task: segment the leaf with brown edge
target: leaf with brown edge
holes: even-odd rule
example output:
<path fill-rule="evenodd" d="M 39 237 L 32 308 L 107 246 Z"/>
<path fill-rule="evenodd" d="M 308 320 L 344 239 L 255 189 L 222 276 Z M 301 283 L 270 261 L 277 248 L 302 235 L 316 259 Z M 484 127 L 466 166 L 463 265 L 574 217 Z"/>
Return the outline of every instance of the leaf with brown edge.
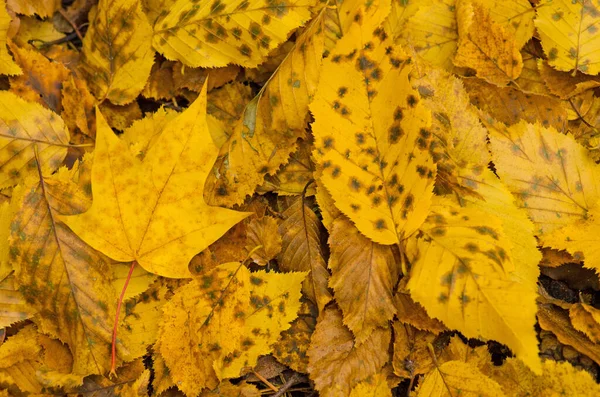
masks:
<path fill-rule="evenodd" d="M 330 306 L 325 309 L 320 316 L 314 333 L 311 339 L 311 343 L 308 353 L 309 361 L 308 370 L 310 378 L 314 381 L 315 387 L 322 397 L 344 397 L 349 395 L 351 389 L 367 378 L 378 373 L 388 360 L 388 350 L 391 334 L 389 329 L 377 329 L 360 345 L 356 344 L 351 331 L 343 325 L 341 311 L 334 306 Z"/>
<path fill-rule="evenodd" d="M 411 265 L 410 279 L 407 286 L 413 299 L 423 305 L 430 316 L 440 319 L 447 327 L 458 330 L 468 337 L 492 339 L 508 345 L 524 362 L 536 372 L 541 371 L 534 326 L 536 307 L 535 280 L 513 275 L 515 267 L 511 244 L 504 231 L 501 218 L 485 212 L 471 205 L 460 207 L 443 198 L 438 198 L 416 238 L 409 239 L 407 251 L 416 253 Z M 520 307 L 516 313 L 513 307 Z"/>
<path fill-rule="evenodd" d="M 42 18 L 51 17 L 61 6 L 61 0 L 46 0 L 42 1 L 34 0 L 7 0 L 7 5 L 16 13 L 25 15 L 30 16 L 36 15 Z"/>
<path fill-rule="evenodd" d="M 328 58 L 324 62 L 321 81 L 311 108 L 314 117 L 313 132 L 315 139 L 314 159 L 320 172 L 319 178 L 332 197 L 338 209 L 351 219 L 362 233 L 373 241 L 383 244 L 397 244 L 415 232 L 426 216 L 431 200 L 436 167 L 428 151 L 432 139 L 430 113 L 424 106 L 417 91 L 410 86 L 409 75 L 412 70 L 410 59 L 397 48 L 379 25 L 381 17 L 388 9 L 380 4 L 356 11 L 361 15 Z"/>
<path fill-rule="evenodd" d="M 68 78 L 70 73 L 68 69 L 59 62 L 51 62 L 44 56 L 31 48 L 15 46 L 14 44 L 11 48 L 16 61 L 22 69 L 28 72 L 22 75 L 10 78 L 11 91 L 29 102 L 37 102 L 56 113 L 60 113 L 62 109 L 61 102 L 61 91 L 63 82 Z"/>
<path fill-rule="evenodd" d="M 595 164 L 588 151 L 577 143 L 571 135 L 564 135 L 551 128 L 546 128 L 539 124 L 530 124 L 524 121 L 507 128 L 500 126 L 489 128 L 492 156 L 498 174 L 515 198 L 518 206 L 524 208 L 536 226 L 536 233 L 544 242 L 544 235 L 561 227 L 586 218 L 590 209 L 596 204 L 600 195 L 599 177 L 600 167 Z"/>
<path fill-rule="evenodd" d="M 152 46 L 169 60 L 178 60 L 190 67 L 221 67 L 233 63 L 248 67 L 254 67 L 261 63 L 269 52 L 287 39 L 289 33 L 306 22 L 310 17 L 310 10 L 315 4 L 316 0 L 295 0 L 278 3 L 261 0 L 217 0 L 201 5 L 185 0 L 178 0 L 170 8 L 165 8 L 166 13 L 155 22 Z"/>
<path fill-rule="evenodd" d="M 309 118 L 308 105 L 314 94 L 320 77 L 321 63 L 324 44 L 325 25 L 328 15 L 324 8 L 311 23 L 297 40 L 293 49 L 286 57 L 259 93 L 246 107 L 242 116 L 236 123 L 228 140 L 221 148 L 218 159 L 207 185 L 206 193 L 213 203 L 228 206 L 241 203 L 248 194 L 252 194 L 258 185 L 262 184 L 265 174 L 274 175 L 282 165 L 288 163 L 290 154 L 296 150 L 297 139 L 306 137 L 305 129 Z"/>
<path fill-rule="evenodd" d="M 159 336 L 160 352 L 170 372 L 171 378 L 187 396 L 197 396 L 203 388 L 214 389 L 221 379 L 239 377 L 245 367 L 254 367 L 259 355 L 269 354 L 280 332 L 289 328 L 290 322 L 296 318 L 300 303 L 300 286 L 307 273 L 296 272 L 285 274 L 261 271 L 251 273 L 246 267 L 239 263 L 228 263 L 220 266 L 180 288 L 172 299 L 163 308 L 164 319 L 160 327 Z"/>
<path fill-rule="evenodd" d="M 319 311 L 323 310 L 324 306 L 333 298 L 328 288 L 329 275 L 321 247 L 321 223 L 313 211 L 305 204 L 303 199 L 297 198 L 281 215 L 285 218 L 278 229 L 282 236 L 282 249 L 278 259 L 282 271 L 311 271 L 303 284 L 303 293 L 317 306 Z"/>
<path fill-rule="evenodd" d="M 60 218 L 86 242 L 115 260 L 125 262 L 135 261 L 147 271 L 167 277 L 178 278 L 192 277 L 187 265 L 192 257 L 223 235 L 230 228 L 250 214 L 210 206 L 201 198 L 205 181 L 216 156 L 216 149 L 210 137 L 205 119 L 206 91 L 196 101 L 167 125 L 141 161 L 130 151 L 126 143 L 115 135 L 106 123 L 101 113 L 97 113 L 97 134 L 92 175 L 93 201 L 89 210 L 82 214 Z"/>
<path fill-rule="evenodd" d="M 42 165 L 52 171 L 56 170 L 61 164 L 66 155 L 69 142 L 69 133 L 62 120 L 58 115 L 36 103 L 27 102 L 14 94 L 3 90 L 0 94 L 0 160 L 1 167 L 0 178 L 0 189 L 14 185 L 29 175 L 37 175 L 35 155 L 36 149 Z"/>
<path fill-rule="evenodd" d="M 502 87 L 520 76 L 523 64 L 519 45 L 515 39 L 514 34 L 495 22 L 491 18 L 489 10 L 476 0 L 458 0 L 457 5 L 457 16 L 459 36 L 458 47 L 454 62 L 456 66 L 475 69 L 478 77 L 482 78 L 491 83 Z"/>
<path fill-rule="evenodd" d="M 600 343 L 600 310 L 586 303 L 575 303 L 569 310 L 569 316 L 573 327 L 579 331 L 584 333 L 589 339 L 595 343 Z"/>
<path fill-rule="evenodd" d="M 100 0 L 98 7 L 90 17 L 90 26 L 84 38 L 80 68 L 87 81 L 91 91 L 101 103 L 106 98 L 115 104 L 124 105 L 134 100 L 144 87 L 149 76 L 154 59 L 154 53 L 151 46 L 152 29 L 141 9 L 140 0 L 124 0 L 118 1 Z"/>
<path fill-rule="evenodd" d="M 353 332 L 357 345 L 363 343 L 377 327 L 387 328 L 396 311 L 393 299 L 393 289 L 397 281 L 400 271 L 391 247 L 377 244 L 362 235 L 350 221 L 342 217 L 334 221 L 329 239 L 330 255 L 328 266 L 331 270 L 332 274 L 329 284 L 334 290 L 334 298 L 343 312 L 344 324 Z"/>
<path fill-rule="evenodd" d="M 116 293 L 111 284 L 112 276 L 108 259 L 88 246 L 57 219 L 60 214 L 76 213 L 85 209 L 89 204 L 89 200 L 75 184 L 66 184 L 49 177 L 31 181 L 22 188 L 22 192 L 15 195 L 21 204 L 11 226 L 11 250 L 16 282 L 24 298 L 38 313 L 36 321 L 42 331 L 58 338 L 69 346 L 74 358 L 73 372 L 80 375 L 103 374 L 110 366 L 111 331 L 115 315 Z M 117 344 L 119 357 L 127 356 L 127 350 L 122 341 Z"/>

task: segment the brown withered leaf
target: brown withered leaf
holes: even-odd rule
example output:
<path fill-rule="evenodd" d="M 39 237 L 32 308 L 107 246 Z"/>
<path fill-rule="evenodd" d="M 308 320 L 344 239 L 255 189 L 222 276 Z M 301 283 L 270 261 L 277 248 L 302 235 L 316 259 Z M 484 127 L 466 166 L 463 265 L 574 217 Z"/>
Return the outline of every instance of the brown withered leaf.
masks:
<path fill-rule="evenodd" d="M 311 339 L 311 343 L 308 353 L 309 360 L 308 369 L 311 378 L 322 397 L 338 397 L 347 396 L 352 388 L 362 381 L 373 375 L 377 374 L 388 360 L 388 350 L 391 334 L 389 329 L 376 329 L 360 346 L 355 342 L 352 333 L 343 323 L 341 311 L 335 305 L 326 308 L 320 316 L 318 323 Z"/>
<path fill-rule="evenodd" d="M 433 344 L 436 338 L 435 334 L 425 331 L 420 331 L 409 325 L 395 320 L 393 324 L 394 335 L 393 354 L 392 362 L 395 374 L 404 378 L 413 378 L 418 375 L 426 373 L 430 371 L 434 365 L 433 358 L 428 348 L 428 344 Z"/>
<path fill-rule="evenodd" d="M 251 219 L 247 226 L 247 232 L 246 249 L 254 262 L 261 266 L 266 266 L 270 260 L 279 254 L 282 248 L 282 236 L 278 233 L 279 229 L 279 224 L 278 219 L 270 216 L 263 216 L 265 217 Z"/>
<path fill-rule="evenodd" d="M 399 275 L 400 270 L 395 258 L 391 247 L 380 245 L 363 236 L 353 224 L 344 216 L 334 221 L 328 243 L 331 251 L 328 265 L 332 272 L 329 284 L 334 290 L 334 297 L 343 313 L 344 324 L 354 333 L 357 344 L 362 344 L 378 327 L 389 328 L 388 323 L 393 317 L 396 312 L 393 299 L 393 289 Z"/>
<path fill-rule="evenodd" d="M 433 319 L 429 317 L 423 306 L 413 300 L 408 292 L 401 290 L 394 295 L 394 303 L 397 311 L 396 315 L 401 322 L 412 326 L 419 330 L 431 332 L 435 334 L 439 334 L 447 329 L 442 322 L 437 319 Z"/>
<path fill-rule="evenodd" d="M 316 215 L 304 202 L 303 198 L 297 198 L 282 214 L 284 219 L 279 228 L 279 232 L 282 236 L 282 249 L 278 258 L 281 271 L 311 271 L 303 284 L 303 292 L 318 308 L 320 312 L 332 297 L 327 286 L 329 275 L 321 247 L 321 237 L 320 222 Z"/>

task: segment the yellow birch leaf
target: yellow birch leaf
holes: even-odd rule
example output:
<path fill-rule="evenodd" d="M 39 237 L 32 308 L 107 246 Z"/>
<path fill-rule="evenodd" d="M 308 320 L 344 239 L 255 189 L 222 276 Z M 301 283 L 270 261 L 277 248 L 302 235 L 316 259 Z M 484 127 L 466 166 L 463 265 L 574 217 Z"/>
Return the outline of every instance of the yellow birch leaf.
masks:
<path fill-rule="evenodd" d="M 355 386 L 350 393 L 349 397 L 392 397 L 392 393 L 390 388 L 387 382 L 387 377 L 383 374 L 379 373 L 375 375 L 366 379 Z"/>
<path fill-rule="evenodd" d="M 399 321 L 415 328 L 419 330 L 431 332 L 435 334 L 438 334 L 448 329 L 439 320 L 429 317 L 423 306 L 413 300 L 408 292 L 401 290 L 394 295 L 394 301 L 397 311 L 396 315 Z"/>
<path fill-rule="evenodd" d="M 303 300 L 297 319 L 292 322 L 288 330 L 281 332 L 279 338 L 273 346 L 273 356 L 281 363 L 296 371 L 304 373 L 308 373 L 308 358 L 307 353 L 316 324 L 317 311 L 315 306 L 309 302 Z"/>
<path fill-rule="evenodd" d="M 235 385 L 228 381 L 222 381 L 214 390 L 202 392 L 199 397 L 229 397 L 233 396 L 238 397 L 261 397 L 262 395 L 260 390 L 256 386 L 249 384 L 244 381 L 236 384 Z"/>
<path fill-rule="evenodd" d="M 535 9 L 528 0 L 488 0 L 480 2 L 489 12 L 492 20 L 514 35 L 516 47 L 520 50 L 531 38 L 534 32 L 534 25 Z"/>
<path fill-rule="evenodd" d="M 313 127 L 316 148 L 313 153 L 316 163 L 322 170 L 320 178 L 340 210 L 354 222 L 361 233 L 377 243 L 396 244 L 412 234 L 424 220 L 431 200 L 436 168 L 428 151 L 432 135 L 430 131 L 430 113 L 424 106 L 417 91 L 411 88 L 408 76 L 412 68 L 409 60 L 391 41 L 379 26 L 380 13 L 386 13 L 386 7 L 372 5 L 340 40 L 334 52 L 324 61 L 321 82 L 311 107 L 315 120 Z"/>
<path fill-rule="evenodd" d="M 216 156 L 216 150 L 208 132 L 205 117 L 206 91 L 187 109 L 167 125 L 142 162 L 131 153 L 126 143 L 117 137 L 108 126 L 101 114 L 97 112 L 97 137 L 92 174 L 93 202 L 91 208 L 84 214 L 60 217 L 76 234 L 93 247 L 115 260 L 124 262 L 135 261 L 147 271 L 167 277 L 179 278 L 192 277 L 187 266 L 192 257 L 223 235 L 226 231 L 249 214 L 210 206 L 202 199 L 204 183 Z"/>
<path fill-rule="evenodd" d="M 333 222 L 335 219 L 343 215 L 338 209 L 335 205 L 334 201 L 330 194 L 324 186 L 320 177 L 317 177 L 316 180 L 317 188 L 317 192 L 315 196 L 317 202 L 320 210 L 324 227 L 330 232 L 332 228 Z"/>
<path fill-rule="evenodd" d="M 503 86 L 519 77 L 523 65 L 519 47 L 513 34 L 497 23 L 492 19 L 488 10 L 476 0 L 459 0 L 457 4 L 457 16 L 459 35 L 458 49 L 454 61 L 455 66 L 472 68 L 477 72 L 477 76 L 495 85 Z"/>
<path fill-rule="evenodd" d="M 502 389 L 498 383 L 486 376 L 472 364 L 466 363 L 459 361 L 449 361 L 442 364 L 424 377 L 419 386 L 415 394 L 416 397 L 452 397 L 458 395 L 468 397 L 505 397 Z"/>
<path fill-rule="evenodd" d="M 598 19 L 600 15 L 600 3 L 596 0 L 571 1 L 567 0 L 545 0 L 538 5 L 535 23 L 544 51 L 551 66 L 561 71 L 573 71 L 574 75 L 578 71 L 592 75 L 600 74 L 600 47 Z"/>
<path fill-rule="evenodd" d="M 569 310 L 569 316 L 573 327 L 579 331 L 584 333 L 595 343 L 600 343 L 600 311 L 592 306 L 584 303 L 575 303 Z"/>
<path fill-rule="evenodd" d="M 370 377 L 377 374 L 388 360 L 388 351 L 391 335 L 389 329 L 375 329 L 369 338 L 359 345 L 355 342 L 351 331 L 343 325 L 341 311 L 334 306 L 329 306 L 321 314 L 314 333 L 311 339 L 311 343 L 308 353 L 309 360 L 308 371 L 310 377 L 314 382 L 320 396 L 325 397 L 346 397 L 356 385 Z"/>
<path fill-rule="evenodd" d="M 61 39 L 65 37 L 64 33 L 60 32 L 56 29 L 51 21 L 41 21 L 34 17 L 21 16 L 20 19 L 19 29 L 16 36 L 14 38 L 15 43 L 24 46 L 32 40 L 34 45 Z"/>
<path fill-rule="evenodd" d="M 43 105 L 47 108 L 57 113 L 61 113 L 62 108 L 61 103 L 61 95 L 62 83 L 68 78 L 70 73 L 68 69 L 58 62 L 52 62 L 40 53 L 32 49 L 19 47 L 15 45 L 10 47 L 17 63 L 22 69 L 28 72 L 22 75 L 10 78 L 11 91 L 25 100 L 29 102 L 37 102 Z"/>
<path fill-rule="evenodd" d="M 538 59 L 543 56 L 543 51 L 536 46 L 534 41 L 529 41 L 521 51 L 523 62 L 523 68 L 519 77 L 515 80 L 515 84 L 525 92 L 541 95 L 548 95 L 549 91 L 545 84 L 538 68 Z"/>
<path fill-rule="evenodd" d="M 29 305 L 28 305 L 23 296 L 14 285 L 14 277 L 12 275 L 0 280 L 0 328 L 8 327 L 17 322 L 25 320 L 32 317 L 35 313 L 35 310 Z"/>
<path fill-rule="evenodd" d="M 433 65 L 449 69 L 453 67 L 453 59 L 457 49 L 458 33 L 455 11 L 456 4 L 456 0 L 433 0 L 430 5 L 426 2 L 418 1 L 419 9 L 406 23 L 397 41 L 405 47 L 415 51 L 418 56 Z"/>
<path fill-rule="evenodd" d="M 37 14 L 39 17 L 44 18 L 52 16 L 61 6 L 61 0 L 46 0 L 42 1 L 36 0 L 7 0 L 7 4 L 15 13 L 30 16 Z"/>
<path fill-rule="evenodd" d="M 504 233 L 502 219 L 470 205 L 462 208 L 441 197 L 436 202 L 416 238 L 408 241 L 416 247 L 417 254 L 411 265 L 410 279 L 407 286 L 414 300 L 422 304 L 430 316 L 438 318 L 451 329 L 456 329 L 468 337 L 492 339 L 505 344 L 521 359 L 537 373 L 540 369 L 535 328 L 535 289 L 527 282 L 511 275 L 514 266 L 511 243 Z M 516 313 L 514 307 L 520 307 Z"/>
<path fill-rule="evenodd" d="M 281 331 L 288 329 L 291 321 L 295 320 L 300 304 L 300 286 L 307 273 L 300 272 L 284 274 L 260 271 L 252 273 L 240 263 L 229 263 L 220 266 L 180 288 L 163 308 L 163 320 L 159 332 L 160 352 L 170 372 L 170 377 L 187 396 L 197 396 L 203 388 L 215 389 L 220 379 L 241 376 L 243 368 L 255 366 L 259 355 L 269 354 Z"/>
<path fill-rule="evenodd" d="M 234 128 L 235 124 L 242 115 L 246 106 L 253 97 L 251 87 L 240 82 L 233 82 L 208 93 L 207 106 L 207 114 L 221 121 L 227 126 L 228 138 Z M 227 139 L 219 142 L 215 140 L 215 144 L 219 147 L 223 146 Z"/>
<path fill-rule="evenodd" d="M 305 204 L 303 199 L 297 198 L 282 214 L 284 221 L 280 223 L 279 232 L 282 236 L 282 249 L 278 259 L 281 271 L 310 271 L 303 284 L 303 292 L 317 307 L 320 312 L 333 297 L 328 289 L 329 274 L 321 247 L 321 238 L 320 221 L 314 212 Z"/>
<path fill-rule="evenodd" d="M 289 161 L 289 157 L 296 149 L 296 139 L 305 137 L 309 113 L 308 104 L 315 93 L 320 76 L 322 55 L 324 48 L 325 23 L 327 15 L 325 7 L 296 41 L 293 49 L 286 57 L 259 93 L 246 107 L 243 114 L 234 125 L 229 139 L 221 148 L 217 162 L 207 184 L 206 194 L 212 204 L 229 206 L 241 203 L 247 195 L 252 194 L 257 186 L 263 183 L 265 174 L 275 174 L 281 166 Z M 216 0 L 216 5 L 222 4 L 220 0 Z"/>
<path fill-rule="evenodd" d="M 557 98 L 545 95 L 529 94 L 512 87 L 498 87 L 478 79 L 464 79 L 463 82 L 473 105 L 485 112 L 497 120 L 508 125 L 513 125 L 522 120 L 532 123 L 538 122 L 545 127 L 553 127 L 559 131 L 566 131 L 567 119 L 567 113 L 562 104 Z"/>
<path fill-rule="evenodd" d="M 139 120 L 134 121 L 131 126 L 124 131 L 121 137 L 132 149 L 135 154 L 141 159 L 143 159 L 168 125 L 171 122 L 178 116 L 177 112 L 173 110 L 162 107 L 155 112 Z"/>
<path fill-rule="evenodd" d="M 89 205 L 89 200 L 74 183 L 68 184 L 49 178 L 41 178 L 25 185 L 18 211 L 11 225 L 11 257 L 15 271 L 15 279 L 24 298 L 38 313 L 36 321 L 41 331 L 58 338 L 69 346 L 74 358 L 73 373 L 81 375 L 104 373 L 110 366 L 111 327 L 114 321 L 117 296 L 111 284 L 112 275 L 109 266 L 110 262 L 106 257 L 90 248 L 57 219 L 60 213 L 70 214 L 82 211 Z M 118 343 L 118 353 L 122 357 L 128 354 L 122 343 Z"/>
<path fill-rule="evenodd" d="M 508 128 L 489 128 L 493 160 L 498 174 L 504 183 L 515 197 L 518 206 L 525 209 L 536 226 L 536 234 L 546 234 L 561 227 L 586 218 L 589 210 L 598 200 L 600 189 L 598 185 L 600 168 L 595 164 L 587 150 L 574 141 L 571 135 L 560 134 L 553 128 L 546 128 L 538 124 L 532 124 L 522 121 Z"/>
<path fill-rule="evenodd" d="M 13 75 L 21 75 L 23 70 L 15 63 L 11 55 L 9 54 L 7 46 L 7 35 L 11 22 L 11 18 L 7 12 L 5 0 L 0 0 L 0 74 Z"/>
<path fill-rule="evenodd" d="M 391 247 L 378 245 L 362 235 L 346 218 L 342 217 L 334 221 L 329 239 L 329 244 L 331 252 L 328 265 L 332 272 L 329 284 L 334 291 L 334 297 L 344 315 L 344 324 L 353 332 L 357 345 L 363 343 L 377 327 L 387 328 L 396 311 L 393 299 L 393 290 L 398 278 L 400 270 L 395 260 Z"/>
<path fill-rule="evenodd" d="M 151 47 L 151 41 L 152 29 L 142 11 L 139 0 L 100 0 L 98 7 L 90 18 L 90 26 L 83 41 L 82 56 L 80 68 L 92 92 L 101 103 L 106 98 L 115 104 L 124 105 L 134 100 L 143 89 L 149 76 L 154 58 L 154 53 Z"/>
<path fill-rule="evenodd" d="M 600 248 L 597 243 L 599 240 L 600 224 L 597 222 L 600 217 L 600 208 L 596 204 L 579 219 L 572 220 L 570 223 L 566 223 L 563 227 L 545 235 L 543 239 L 544 245 L 557 249 L 566 249 L 573 257 L 577 261 L 583 261 L 585 267 L 593 269 L 597 272 L 600 271 Z"/>
<path fill-rule="evenodd" d="M 259 219 L 255 218 L 250 221 L 247 228 L 247 236 L 246 249 L 254 262 L 261 266 L 266 266 L 270 260 L 279 254 L 282 248 L 282 236 L 278 233 L 279 223 L 276 218 L 269 216 L 265 216 Z"/>
<path fill-rule="evenodd" d="M 178 90 L 185 88 L 195 92 L 200 92 L 204 84 L 208 84 L 207 91 L 211 91 L 233 81 L 240 72 L 241 68 L 235 65 L 230 65 L 226 67 L 218 68 L 192 68 L 186 67 L 180 63 L 175 63 L 173 70 L 173 81 Z"/>
<path fill-rule="evenodd" d="M 10 92 L 2 91 L 0 95 L 0 144 L 2 148 L 0 152 L 0 163 L 2 167 L 0 174 L 0 188 L 11 186 L 27 176 L 37 174 L 35 155 L 36 147 L 38 152 L 39 160 L 44 167 L 48 167 L 49 171 L 54 171 L 60 166 L 66 155 L 69 141 L 69 134 L 62 119 L 54 113 L 38 104 L 27 102 Z"/>
<path fill-rule="evenodd" d="M 175 383 L 173 381 L 170 376 L 170 370 L 166 366 L 165 362 L 163 358 L 160 354 L 160 344 L 156 343 L 153 348 L 154 353 L 152 356 L 154 374 L 154 378 L 152 383 L 153 389 L 156 395 L 161 395 L 163 392 L 172 387 L 175 387 Z"/>
<path fill-rule="evenodd" d="M 403 32 L 405 31 L 405 26 L 409 18 L 416 14 L 420 7 L 428 6 L 435 1 L 432 0 L 392 0 L 390 12 L 384 23 L 384 29 L 394 40 L 398 40 Z"/>
<path fill-rule="evenodd" d="M 158 19 L 154 26 L 153 46 L 168 59 L 180 61 L 190 67 L 220 67 L 232 63 L 248 67 L 254 67 L 261 63 L 270 51 L 286 40 L 290 32 L 305 23 L 311 17 L 310 10 L 315 4 L 316 0 L 296 0 L 277 3 L 267 0 L 215 0 L 210 3 L 197 4 L 186 0 L 180 0 L 173 4 L 165 16 Z"/>
<path fill-rule="evenodd" d="M 519 360 L 515 358 L 508 357 L 502 366 L 493 368 L 489 376 L 499 384 L 507 396 L 521 397 L 538 396 L 550 396 L 555 397 L 562 396 L 595 397 L 600 394 L 600 387 L 594 378 L 586 371 L 575 367 L 568 362 L 558 362 L 548 359 L 542 363 L 543 375 L 536 375 Z"/>

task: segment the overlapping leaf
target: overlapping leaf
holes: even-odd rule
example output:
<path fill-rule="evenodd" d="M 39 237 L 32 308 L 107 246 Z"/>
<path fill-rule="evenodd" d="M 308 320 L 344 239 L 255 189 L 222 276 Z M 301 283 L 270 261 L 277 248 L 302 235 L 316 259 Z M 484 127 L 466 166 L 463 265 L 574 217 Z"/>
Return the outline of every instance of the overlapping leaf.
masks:
<path fill-rule="evenodd" d="M 600 3 L 596 0 L 571 1 L 567 0 L 546 0 L 537 7 L 537 16 L 535 23 L 540 36 L 542 45 L 550 65 L 560 71 L 578 71 L 588 74 L 595 75 L 600 72 L 600 27 L 598 17 L 600 13 Z"/>
<path fill-rule="evenodd" d="M 135 260 L 147 271 L 168 277 L 180 278 L 191 277 L 187 264 L 193 256 L 213 242 L 248 214 L 207 205 L 202 198 L 204 182 L 216 156 L 216 151 L 209 134 L 205 119 L 206 94 L 205 90 L 198 100 L 165 127 L 156 142 L 148 151 L 142 162 L 136 158 L 123 141 L 113 134 L 101 114 L 97 114 L 97 139 L 92 177 L 93 201 L 91 208 L 83 214 L 61 218 L 74 232 L 90 245 L 114 259 L 125 262 Z"/>
<path fill-rule="evenodd" d="M 159 350 L 170 372 L 171 377 L 188 396 L 197 396 L 203 388 L 214 389 L 222 378 L 239 377 L 244 367 L 254 367 L 259 355 L 269 353 L 280 332 L 290 327 L 289 323 L 296 318 L 299 307 L 300 287 L 306 273 L 299 272 L 284 274 L 268 273 L 261 271 L 252 273 L 240 263 L 228 263 L 218 267 L 179 289 L 175 296 L 163 307 L 164 319 L 159 332 Z"/>
<path fill-rule="evenodd" d="M 151 44 L 168 59 L 178 60 L 189 66 L 196 67 L 218 67 L 233 63 L 249 67 L 254 67 L 261 63 L 269 52 L 287 39 L 289 33 L 306 22 L 310 17 L 310 8 L 315 5 L 315 0 L 294 0 L 278 2 L 271 0 L 216 0 L 200 3 L 196 1 L 180 0 L 172 4 L 167 14 L 157 20 L 154 26 L 154 36 Z"/>
<path fill-rule="evenodd" d="M 60 117 L 36 103 L 30 103 L 7 91 L 1 91 L 0 96 L 0 144 L 2 148 L 0 152 L 0 188 L 14 185 L 25 176 L 37 174 L 35 155 L 36 149 L 39 162 L 53 172 L 59 167 L 66 155 L 69 142 L 69 133 Z"/>
<path fill-rule="evenodd" d="M 366 12 L 358 11 L 361 15 L 324 63 L 321 83 L 311 106 L 315 119 L 313 129 L 316 150 L 312 153 L 321 171 L 320 179 L 331 195 L 337 207 L 354 222 L 360 231 L 375 242 L 386 244 L 396 244 L 413 233 L 424 219 L 431 199 L 436 168 L 428 151 L 432 136 L 430 130 L 430 114 L 420 101 L 420 96 L 410 85 L 408 77 L 411 67 L 408 59 L 379 26 L 380 14 L 385 12 L 385 7 L 378 8 L 374 5 Z"/>
<path fill-rule="evenodd" d="M 493 339 L 506 344 L 528 365 L 536 372 L 540 370 L 535 330 L 535 288 L 526 280 L 510 277 L 515 265 L 510 241 L 506 238 L 500 218 L 470 206 L 461 208 L 442 198 L 437 200 L 421 229 L 417 239 L 408 241 L 415 246 L 408 251 L 415 252 L 408 287 L 413 298 L 424 306 L 430 316 L 438 318 L 450 328 L 458 329 L 468 337 Z M 517 313 L 513 308 L 517 306 L 521 309 Z"/>
<path fill-rule="evenodd" d="M 207 184 L 207 193 L 212 203 L 230 206 L 241 203 L 248 194 L 252 194 L 257 186 L 262 184 L 264 174 L 275 174 L 281 165 L 287 163 L 290 155 L 296 148 L 296 139 L 305 137 L 305 129 L 308 119 L 308 105 L 314 94 L 319 80 L 322 56 L 326 34 L 325 24 L 330 17 L 325 8 L 314 20 L 297 40 L 293 49 L 286 57 L 258 95 L 246 106 L 243 116 L 237 121 L 228 140 L 222 147 L 213 173 Z"/>
<path fill-rule="evenodd" d="M 150 41 L 152 29 L 142 11 L 139 0 L 125 0 L 119 1 L 101 0 L 95 13 L 90 20 L 90 25 L 83 42 L 82 61 L 81 70 L 85 76 L 91 91 L 100 101 L 107 99 L 116 104 L 122 105 L 133 101 L 144 87 L 150 73 L 154 57 Z"/>

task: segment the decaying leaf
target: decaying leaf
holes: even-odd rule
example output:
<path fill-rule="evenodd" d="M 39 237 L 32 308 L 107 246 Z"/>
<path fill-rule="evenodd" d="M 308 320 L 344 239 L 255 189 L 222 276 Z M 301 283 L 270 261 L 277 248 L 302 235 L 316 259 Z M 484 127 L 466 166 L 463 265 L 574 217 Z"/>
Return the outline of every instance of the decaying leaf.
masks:
<path fill-rule="evenodd" d="M 300 287 L 306 273 L 299 272 L 284 274 L 269 273 L 262 271 L 252 273 L 240 263 L 228 263 L 220 266 L 181 288 L 163 309 L 164 317 L 159 333 L 160 352 L 170 370 L 170 376 L 180 389 L 190 396 L 197 396 L 202 388 L 215 389 L 220 379 L 238 377 L 246 367 L 253 367 L 259 355 L 269 353 L 280 332 L 288 328 L 290 322 L 296 318 L 299 307 Z"/>

